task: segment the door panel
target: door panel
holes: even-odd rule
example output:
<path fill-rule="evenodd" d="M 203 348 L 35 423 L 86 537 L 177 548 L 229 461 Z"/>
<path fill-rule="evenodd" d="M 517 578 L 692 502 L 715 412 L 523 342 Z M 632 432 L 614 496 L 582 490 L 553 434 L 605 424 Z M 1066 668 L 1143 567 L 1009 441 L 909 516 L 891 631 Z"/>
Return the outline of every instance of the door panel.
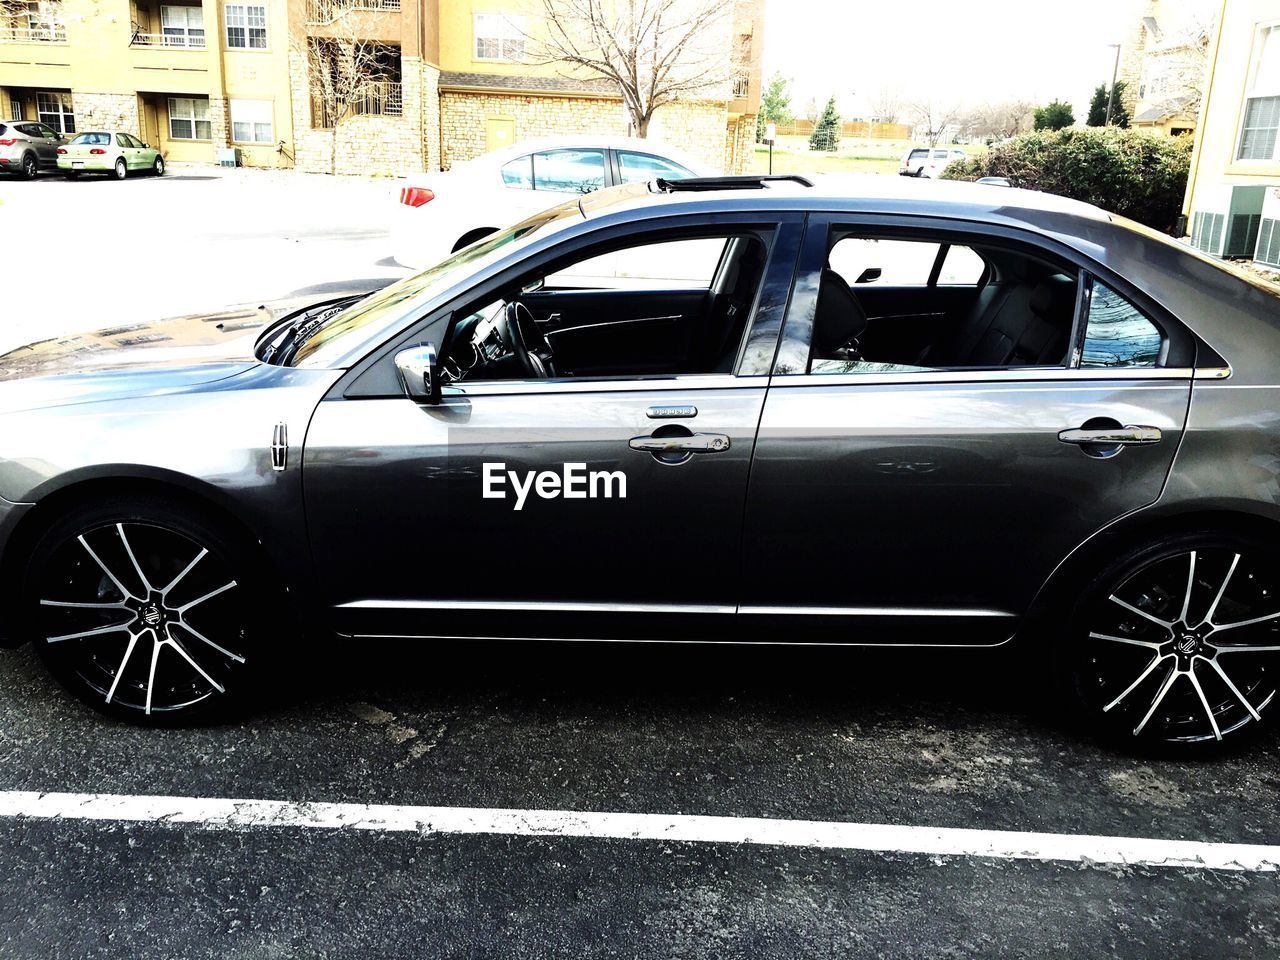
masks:
<path fill-rule="evenodd" d="M 755 632 L 775 629 L 783 612 L 803 613 L 809 638 L 871 643 L 995 644 L 1008 638 L 1044 580 L 1072 549 L 1107 523 L 1158 499 L 1184 426 L 1190 381 L 1086 380 L 1073 381 L 956 383 L 823 382 L 821 377 L 774 378 L 765 408 L 751 476 L 745 533 L 744 626 Z M 1095 458 L 1057 435 L 1099 417 L 1161 429 L 1160 443 L 1123 448 L 1115 457 Z"/>
<path fill-rule="evenodd" d="M 350 634 L 671 638 L 711 633 L 732 616 L 737 599 L 741 524 L 748 469 L 765 388 L 728 377 L 710 377 L 625 390 L 510 386 L 504 395 L 496 383 L 447 394 L 440 406 L 420 406 L 406 399 L 328 400 L 319 405 L 309 429 L 304 456 L 307 513 L 316 560 L 340 630 Z M 626 496 L 539 499 L 534 488 L 518 511 L 510 481 L 491 488 L 507 497 L 484 497 L 485 464 L 499 464 L 523 477 L 529 470 L 562 473 L 565 463 L 583 464 L 586 471 L 624 473 Z M 693 455 L 682 464 L 663 463 L 628 443 L 662 428 L 667 433 L 712 433 L 728 438 L 727 449 Z M 678 406 L 695 407 L 696 416 L 665 419 Z"/>

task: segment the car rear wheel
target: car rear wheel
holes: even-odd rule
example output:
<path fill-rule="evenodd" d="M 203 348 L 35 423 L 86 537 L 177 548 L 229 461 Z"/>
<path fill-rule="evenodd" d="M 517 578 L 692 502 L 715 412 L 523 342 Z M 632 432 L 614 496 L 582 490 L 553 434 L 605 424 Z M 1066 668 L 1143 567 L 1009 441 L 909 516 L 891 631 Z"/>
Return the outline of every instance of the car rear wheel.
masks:
<path fill-rule="evenodd" d="M 52 526 L 35 546 L 23 587 L 24 622 L 40 656 L 55 677 L 75 695 L 98 710 L 138 723 L 160 725 L 208 719 L 224 713 L 249 691 L 274 619 L 254 554 L 211 517 L 158 499 L 121 499 L 69 513 Z"/>
<path fill-rule="evenodd" d="M 38 171 L 38 165 L 36 157 L 31 153 L 25 153 L 22 159 L 20 167 L 22 177 L 27 180 L 33 180 L 37 177 Z"/>
<path fill-rule="evenodd" d="M 165 171 L 165 164 L 163 158 L 157 155 L 154 163 L 153 170 L 154 176 L 162 176 Z"/>
<path fill-rule="evenodd" d="M 127 166 L 124 159 L 120 158 L 115 163 L 113 170 L 114 175 L 116 179 L 121 180 L 125 179 L 127 176 Z"/>
<path fill-rule="evenodd" d="M 1063 644 L 1072 696 L 1091 724 L 1107 737 L 1171 752 L 1196 752 L 1243 740 L 1258 730 L 1280 684 L 1280 556 L 1267 544 L 1246 537 L 1206 533 L 1178 537 L 1130 554 L 1103 572 L 1085 592 L 1073 615 Z"/>

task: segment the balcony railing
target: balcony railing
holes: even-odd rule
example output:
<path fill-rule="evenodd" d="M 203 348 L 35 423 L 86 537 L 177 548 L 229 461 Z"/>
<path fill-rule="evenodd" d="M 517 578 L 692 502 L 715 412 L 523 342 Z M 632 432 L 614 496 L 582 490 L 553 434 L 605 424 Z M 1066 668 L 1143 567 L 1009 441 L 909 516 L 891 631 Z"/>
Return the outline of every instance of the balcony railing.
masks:
<path fill-rule="evenodd" d="M 345 110 L 337 110 L 342 119 L 355 115 L 398 117 L 403 116 L 403 86 L 400 82 L 382 81 L 375 81 L 370 83 L 364 95 L 355 101 Z M 335 115 L 334 105 L 326 103 L 324 97 L 313 93 L 311 100 L 311 112 L 313 127 L 328 129 L 334 127 Z"/>
<path fill-rule="evenodd" d="M 46 23 L 33 26 L 18 27 L 14 26 L 0 25 L 0 43 L 66 43 L 66 37 L 65 26 L 59 23 Z"/>
<path fill-rule="evenodd" d="M 375 12 L 400 11 L 401 7 L 401 0 L 307 0 L 307 22 L 313 24 L 327 24 L 335 21 L 345 14 L 352 11 Z"/>
<path fill-rule="evenodd" d="M 732 94 L 735 99 L 741 99 L 747 97 L 749 93 L 750 81 L 749 77 L 745 76 L 739 76 L 734 78 L 733 83 Z"/>
<path fill-rule="evenodd" d="M 150 34 L 135 32 L 131 37 L 130 45 L 136 47 L 149 47 L 179 49 L 194 49 L 203 50 L 206 46 L 205 38 L 186 35 Z"/>

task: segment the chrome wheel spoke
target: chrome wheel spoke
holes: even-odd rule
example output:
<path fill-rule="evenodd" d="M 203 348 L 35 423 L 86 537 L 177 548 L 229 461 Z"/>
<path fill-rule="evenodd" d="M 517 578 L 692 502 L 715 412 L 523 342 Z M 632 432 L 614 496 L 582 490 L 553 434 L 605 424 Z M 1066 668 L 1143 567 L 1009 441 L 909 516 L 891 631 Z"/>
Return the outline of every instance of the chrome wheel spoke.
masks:
<path fill-rule="evenodd" d="M 1192 596 L 1197 559 L 1197 551 L 1191 550 L 1189 557 L 1189 568 L 1183 604 L 1179 619 L 1183 623 L 1187 622 L 1188 615 Z"/>
<path fill-rule="evenodd" d="M 1151 675 L 1158 665 L 1167 658 L 1156 656 L 1149 663 L 1139 676 L 1118 696 L 1103 708 L 1103 713 L 1108 712 L 1119 704 Z"/>
<path fill-rule="evenodd" d="M 211 677 L 190 655 L 181 644 L 172 637 L 171 631 L 167 636 L 167 642 L 198 674 L 216 690 L 220 693 L 225 692 L 224 687 Z"/>
<path fill-rule="evenodd" d="M 1216 659 L 1211 659 L 1207 661 L 1216 672 L 1231 692 L 1247 710 L 1254 720 L 1261 720 L 1261 716 L 1246 697 L 1239 690 Z"/>
<path fill-rule="evenodd" d="M 145 714 L 150 715 L 152 708 L 152 702 L 158 658 L 162 644 L 152 630 L 153 647 L 145 696 Z"/>
<path fill-rule="evenodd" d="M 1195 672 L 1194 660 L 1187 673 L 1188 678 L 1195 690 L 1209 720 L 1215 739 L 1220 741 L 1222 737 L 1216 718 Z"/>
<path fill-rule="evenodd" d="M 72 609 L 97 609 L 101 610 L 116 609 L 123 609 L 127 607 L 127 602 L 76 602 L 42 599 L 39 603 L 43 606 Z"/>
<path fill-rule="evenodd" d="M 1240 554 L 1236 553 L 1225 577 L 1206 615 L 1200 623 L 1212 625 L 1214 616 L 1218 606 L 1229 584 L 1241 558 Z"/>
<path fill-rule="evenodd" d="M 208 638 L 185 622 L 180 622 L 177 625 L 190 634 L 196 639 L 204 643 L 225 656 L 239 663 L 245 663 L 244 658 L 226 649 Z"/>
<path fill-rule="evenodd" d="M 173 608 L 179 615 L 185 614 L 189 610 L 200 604 L 237 586 L 236 581 L 233 581 L 181 606 Z"/>
<path fill-rule="evenodd" d="M 111 702 L 137 643 L 143 634 L 152 631 L 144 631 L 138 634 L 131 633 L 129 642 L 111 685 L 106 695 L 106 703 Z"/>
<path fill-rule="evenodd" d="M 1159 650 L 1162 644 L 1157 642 L 1140 640 L 1132 638 L 1123 637 L 1095 632 L 1090 632 L 1089 637 L 1091 638 L 1137 646 L 1153 650 Z"/>
<path fill-rule="evenodd" d="M 113 633 L 128 632 L 128 624 L 123 623 L 99 627 L 73 633 L 46 637 L 46 642 L 53 643 L 77 639 L 81 639 Z"/>
<path fill-rule="evenodd" d="M 143 585 L 144 590 L 149 593 L 154 589 L 143 571 L 135 555 L 124 531 L 124 527 L 123 523 L 117 523 L 116 528 L 118 535 L 125 550 L 132 564 L 134 569 Z"/>
<path fill-rule="evenodd" d="M 1218 625 L 1213 623 L 1213 634 L 1228 630 L 1236 629 L 1274 620 L 1280 619 L 1280 612 L 1233 623 Z"/>
<path fill-rule="evenodd" d="M 1108 598 L 1123 608 L 1160 626 L 1167 629 L 1172 626 L 1172 622 L 1162 620 L 1151 614 L 1121 599 L 1113 594 Z"/>
<path fill-rule="evenodd" d="M 1280 646 L 1274 645 L 1264 646 L 1242 645 L 1213 645 L 1218 654 L 1224 654 L 1244 652 L 1280 652 Z"/>
<path fill-rule="evenodd" d="M 130 599 L 142 600 L 126 588 L 123 584 L 101 559 L 88 543 L 84 535 L 80 535 L 77 539 L 103 572 L 123 596 Z"/>
<path fill-rule="evenodd" d="M 1152 702 L 1151 706 L 1133 732 L 1134 736 L 1139 736 L 1169 691 L 1179 674 L 1176 665 L 1172 665 L 1169 672 Z"/>
<path fill-rule="evenodd" d="M 173 580 L 160 590 L 162 597 L 167 597 L 168 593 L 180 582 L 184 579 L 187 574 L 208 554 L 207 548 L 201 548 L 200 552 L 194 558 Z"/>

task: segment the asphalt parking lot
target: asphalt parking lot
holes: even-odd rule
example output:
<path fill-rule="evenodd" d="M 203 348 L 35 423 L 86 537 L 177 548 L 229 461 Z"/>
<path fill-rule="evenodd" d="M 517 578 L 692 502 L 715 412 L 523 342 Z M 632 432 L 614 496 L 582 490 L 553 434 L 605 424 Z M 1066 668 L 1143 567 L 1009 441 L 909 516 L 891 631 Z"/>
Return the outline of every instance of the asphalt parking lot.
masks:
<path fill-rule="evenodd" d="M 334 803 L 765 818 L 1228 843 L 1274 844 L 1280 753 L 1273 737 L 1245 753 L 1193 764 L 1129 757 L 1081 737 L 1050 710 L 1034 664 L 1006 656 L 875 655 L 832 650 L 545 644 L 327 647 L 302 651 L 259 716 L 224 727 L 146 732 L 110 723 L 65 698 L 24 651 L 0 657 L 0 797 L 14 791 L 291 801 L 305 805 Z M 539 834 L 517 828 L 491 834 L 410 829 L 315 829 L 287 819 L 241 823 L 1 817 L 0 950 L 1 956 L 472 957 L 1124 956 L 1270 957 L 1280 948 L 1280 873 L 1048 859 L 1028 849 L 1029 859 L 655 838 Z"/>
<path fill-rule="evenodd" d="M 271 696 L 254 715 L 220 727 L 143 731 L 106 720 L 63 695 L 26 650 L 0 653 L 0 957 L 530 957 L 721 958 L 1022 956 L 1259 957 L 1279 955 L 1280 742 L 1272 733 L 1245 751 L 1195 763 L 1130 756 L 1093 741 L 1055 712 L 1041 661 L 1015 654 L 654 645 L 395 643 L 298 645 L 290 651 Z M 391 182 L 190 168 L 157 180 L 0 182 L 0 218 L 23 226 L 1 267 L 5 283 L 41 293 L 0 325 L 0 349 L 41 336 L 240 303 L 273 302 L 396 277 L 379 211 Z"/>

